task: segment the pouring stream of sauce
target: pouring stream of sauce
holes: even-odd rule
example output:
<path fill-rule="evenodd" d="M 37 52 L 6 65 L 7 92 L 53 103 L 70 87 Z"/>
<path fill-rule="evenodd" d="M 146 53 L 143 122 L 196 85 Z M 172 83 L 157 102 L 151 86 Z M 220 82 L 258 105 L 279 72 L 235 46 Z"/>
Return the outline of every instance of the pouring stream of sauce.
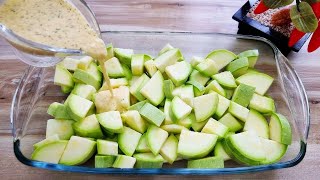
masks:
<path fill-rule="evenodd" d="M 80 11 L 66 0 L 6 0 L 0 7 L 0 22 L 7 26 L 15 33 L 20 36 L 32 41 L 49 46 L 70 49 L 80 49 L 98 61 L 103 71 L 104 78 L 108 85 L 109 89 L 112 95 L 112 89 L 109 78 L 103 63 L 106 59 L 107 53 L 105 45 L 103 41 L 96 32 L 92 29 L 87 21 Z"/>

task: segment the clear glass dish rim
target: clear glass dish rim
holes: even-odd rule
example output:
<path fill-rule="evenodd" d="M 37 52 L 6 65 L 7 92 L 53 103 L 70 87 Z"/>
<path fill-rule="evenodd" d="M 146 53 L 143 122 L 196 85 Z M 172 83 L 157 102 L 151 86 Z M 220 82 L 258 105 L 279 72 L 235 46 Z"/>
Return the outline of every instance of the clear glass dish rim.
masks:
<path fill-rule="evenodd" d="M 310 127 L 310 110 L 306 92 L 301 80 L 294 69 L 288 61 L 287 63 L 288 67 L 294 74 L 302 90 L 303 99 L 306 102 L 305 107 L 307 110 L 307 118 L 303 120 L 306 122 L 306 141 L 300 141 L 300 150 L 297 156 L 293 159 L 289 161 L 276 163 L 267 165 L 251 166 L 230 168 L 214 169 L 199 169 L 177 168 L 144 169 L 130 168 L 126 169 L 102 168 L 96 168 L 80 166 L 69 166 L 30 160 L 23 155 L 19 148 L 20 140 L 15 137 L 14 126 L 14 118 L 16 111 L 15 112 L 19 99 L 17 98 L 19 90 L 22 84 L 24 79 L 28 76 L 28 72 L 35 67 L 29 66 L 20 80 L 13 97 L 10 114 L 11 127 L 13 138 L 13 148 L 16 158 L 22 163 L 26 165 L 43 169 L 59 171 L 84 173 L 101 174 L 126 174 L 149 175 L 208 175 L 231 174 L 235 174 L 253 172 L 258 172 L 262 171 L 292 167 L 300 163 L 306 154 L 307 140 Z M 117 34 L 155 35 L 168 35 L 166 36 L 175 35 L 198 35 L 225 36 L 243 39 L 260 41 L 270 46 L 274 53 L 274 58 L 278 63 L 278 55 L 281 53 L 277 47 L 271 42 L 263 37 L 246 35 L 219 33 L 206 33 L 182 32 L 142 31 L 101 31 L 101 36 L 108 33 Z"/>

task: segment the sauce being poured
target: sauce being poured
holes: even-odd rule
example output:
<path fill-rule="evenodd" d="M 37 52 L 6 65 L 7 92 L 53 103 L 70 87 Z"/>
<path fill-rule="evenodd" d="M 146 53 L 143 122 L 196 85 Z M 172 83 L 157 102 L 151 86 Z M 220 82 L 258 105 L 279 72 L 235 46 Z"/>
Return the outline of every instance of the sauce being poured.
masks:
<path fill-rule="evenodd" d="M 109 78 L 102 63 L 106 60 L 107 54 L 104 42 L 94 30 L 92 29 L 87 21 L 80 11 L 66 0 L 6 0 L 0 7 L 0 22 L 5 25 L 18 35 L 31 41 L 50 46 L 69 49 L 80 49 L 95 59 L 100 63 L 104 73 L 104 78 L 108 85 L 112 94 L 112 89 Z"/>

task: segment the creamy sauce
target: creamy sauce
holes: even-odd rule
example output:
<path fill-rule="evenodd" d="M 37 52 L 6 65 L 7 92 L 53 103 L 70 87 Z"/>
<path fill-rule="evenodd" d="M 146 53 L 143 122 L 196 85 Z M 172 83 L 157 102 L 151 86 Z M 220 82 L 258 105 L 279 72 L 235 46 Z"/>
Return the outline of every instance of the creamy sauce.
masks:
<path fill-rule="evenodd" d="M 5 25 L 18 35 L 26 39 L 42 44 L 54 47 L 73 49 L 80 49 L 100 62 L 104 62 L 107 56 L 107 52 L 103 40 L 99 38 L 99 36 L 90 26 L 84 16 L 80 13 L 78 9 L 76 8 L 66 0 L 6 0 L 0 7 L 0 22 Z M 111 88 L 110 82 L 107 73 L 103 73 L 104 77 L 110 88 Z M 101 66 L 104 72 L 106 72 L 103 63 Z M 110 89 L 110 90 L 112 94 L 112 89 Z"/>

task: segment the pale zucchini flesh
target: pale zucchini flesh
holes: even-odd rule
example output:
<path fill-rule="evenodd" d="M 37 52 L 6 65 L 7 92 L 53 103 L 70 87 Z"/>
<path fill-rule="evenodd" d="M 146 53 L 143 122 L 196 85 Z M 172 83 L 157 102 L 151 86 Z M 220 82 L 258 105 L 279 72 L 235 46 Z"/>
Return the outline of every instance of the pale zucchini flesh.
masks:
<path fill-rule="evenodd" d="M 66 94 L 70 93 L 73 89 L 73 87 L 65 86 L 61 86 L 61 91 L 65 94 Z"/>
<path fill-rule="evenodd" d="M 234 77 L 238 77 L 246 73 L 247 70 L 249 66 L 248 58 L 246 57 L 242 57 L 240 58 L 235 60 L 231 62 L 230 63 L 226 68 L 226 70 L 231 72 Z"/>
<path fill-rule="evenodd" d="M 134 158 L 136 158 L 135 168 L 161 168 L 164 162 L 164 160 L 161 155 L 155 155 L 151 153 L 141 153 L 133 155 Z"/>
<path fill-rule="evenodd" d="M 194 69 L 191 73 L 189 77 L 189 81 L 194 81 L 199 83 L 203 85 L 204 87 L 208 81 L 209 81 L 210 77 L 204 75 L 199 72 L 198 70 Z"/>
<path fill-rule="evenodd" d="M 226 93 L 224 89 L 221 86 L 216 80 L 212 80 L 205 88 L 205 93 L 215 92 L 225 97 L 226 97 Z"/>
<path fill-rule="evenodd" d="M 206 89 L 205 88 L 203 85 L 196 81 L 189 81 L 185 83 L 188 84 L 193 85 L 194 95 L 195 96 L 200 96 L 204 94 Z"/>
<path fill-rule="evenodd" d="M 193 102 L 195 115 L 197 123 L 198 122 L 205 121 L 215 113 L 218 103 L 218 94 L 214 93 L 211 93 L 204 95 L 196 97 L 195 97 Z"/>
<path fill-rule="evenodd" d="M 63 66 L 64 68 L 70 71 L 73 71 L 77 69 L 78 67 L 78 65 L 80 61 L 79 61 L 81 58 L 81 56 L 69 56 L 65 58 L 59 63 L 57 64 Z"/>
<path fill-rule="evenodd" d="M 116 156 L 109 155 L 105 156 L 101 155 L 96 155 L 95 158 L 95 168 L 107 168 L 112 167 L 113 164 L 116 158 Z"/>
<path fill-rule="evenodd" d="M 144 133 L 141 137 L 137 146 L 136 151 L 137 152 L 151 152 L 147 142 L 146 133 Z"/>
<path fill-rule="evenodd" d="M 130 89 L 130 93 L 134 96 L 140 101 L 143 101 L 145 98 L 141 93 L 140 91 L 144 86 L 150 79 L 146 74 L 144 74 L 138 78 L 132 85 L 131 83 Z"/>
<path fill-rule="evenodd" d="M 90 64 L 93 62 L 93 58 L 89 56 L 82 56 L 79 60 L 78 68 L 81 69 L 85 70 L 89 68 Z"/>
<path fill-rule="evenodd" d="M 136 159 L 133 157 L 128 156 L 124 155 L 121 155 L 117 156 L 117 157 L 112 166 L 114 168 L 133 168 L 136 162 Z"/>
<path fill-rule="evenodd" d="M 230 105 L 228 111 L 230 113 L 237 118 L 242 121 L 245 122 L 247 118 L 249 113 L 249 109 L 247 109 L 247 108 L 240 105 L 232 101 L 231 100 Z"/>
<path fill-rule="evenodd" d="M 225 71 L 223 72 L 222 72 L 218 74 L 213 75 L 212 78 L 214 79 L 220 84 L 224 87 L 227 88 L 232 89 L 237 87 L 237 85 L 233 76 L 231 72 L 229 71 Z"/>
<path fill-rule="evenodd" d="M 178 120 L 177 123 L 177 124 L 186 127 L 184 128 L 190 129 L 192 125 L 193 121 L 195 117 L 193 113 L 190 113 L 186 118 Z"/>
<path fill-rule="evenodd" d="M 128 86 L 129 84 L 129 83 L 128 79 L 124 78 L 118 78 L 114 79 L 110 79 L 111 88 L 113 88 L 111 89 L 117 88 L 121 86 Z M 108 83 L 104 82 L 102 86 L 99 90 L 100 91 L 110 90 L 109 89 Z"/>
<path fill-rule="evenodd" d="M 144 64 L 144 66 L 149 76 L 152 77 L 158 70 L 154 61 L 152 60 L 148 60 L 150 61 L 146 61 Z"/>
<path fill-rule="evenodd" d="M 92 99 L 92 96 L 95 92 L 96 94 L 96 90 L 93 86 L 85 84 L 76 84 L 71 93 L 87 99 L 90 100 Z"/>
<path fill-rule="evenodd" d="M 144 105 L 144 104 L 148 102 L 145 100 L 143 101 L 141 101 L 134 104 L 129 107 L 128 106 L 128 110 L 135 110 L 139 111 Z"/>
<path fill-rule="evenodd" d="M 119 59 L 120 62 L 129 66 L 131 65 L 131 60 L 132 56 L 134 53 L 135 52 L 131 49 L 115 48 L 114 49 L 114 56 Z"/>
<path fill-rule="evenodd" d="M 138 145 L 140 139 L 142 135 L 138 132 L 130 128 L 124 126 L 123 131 L 123 132 L 118 135 L 118 144 L 120 149 L 124 154 L 128 156 L 132 156 L 134 153 Z"/>
<path fill-rule="evenodd" d="M 222 69 L 226 66 L 237 57 L 233 52 L 223 49 L 218 49 L 209 53 L 206 58 L 208 58 L 215 62 L 217 65 L 217 69 L 218 71 Z"/>
<path fill-rule="evenodd" d="M 259 55 L 259 51 L 256 49 L 252 49 L 254 50 L 249 50 L 242 52 L 239 54 L 238 53 L 238 57 L 246 57 L 248 58 L 249 66 L 249 67 L 253 68 L 255 65 L 258 59 Z"/>
<path fill-rule="evenodd" d="M 160 104 L 163 100 L 165 96 L 164 95 L 163 82 L 164 80 L 162 75 L 160 71 L 157 71 L 147 83 L 141 88 L 140 93 L 149 100 L 152 104 L 156 106 Z"/>
<path fill-rule="evenodd" d="M 122 120 L 131 128 L 141 133 L 144 133 L 147 129 L 147 123 L 141 116 L 139 112 L 140 111 L 135 110 L 131 110 L 123 113 L 121 115 Z"/>
<path fill-rule="evenodd" d="M 175 86 L 179 86 L 183 84 L 187 81 L 188 78 L 191 73 L 192 69 L 191 65 L 187 62 L 186 61 L 182 61 L 166 67 L 165 71 L 168 76 L 172 81 L 175 85 Z"/>
<path fill-rule="evenodd" d="M 175 87 L 172 81 L 170 80 L 164 80 L 163 89 L 164 87 L 164 93 L 166 97 L 166 98 L 173 99 L 174 95 L 173 97 L 172 91 L 173 91 Z"/>
<path fill-rule="evenodd" d="M 112 43 L 110 43 L 106 45 L 107 55 L 107 57 L 105 59 L 107 60 L 113 57 L 114 57 L 114 48 Z"/>
<path fill-rule="evenodd" d="M 103 138 L 104 136 L 100 127 L 100 125 L 97 119 L 95 114 L 91 114 L 93 115 L 88 116 L 85 118 L 78 121 L 74 123 L 73 124 L 72 126 L 75 132 L 78 136 L 85 137 L 95 138 L 100 139 L 98 138 Z"/>
<path fill-rule="evenodd" d="M 177 134 L 181 133 L 182 130 L 188 130 L 187 128 L 181 125 L 175 124 L 170 124 L 166 125 L 163 125 L 159 127 L 161 128 L 169 133 Z"/>
<path fill-rule="evenodd" d="M 249 86 L 245 84 L 240 84 L 235 90 L 234 92 L 231 100 L 234 102 L 239 104 L 245 107 L 247 107 L 252 99 L 253 96 L 255 91 L 255 87 Z"/>
<path fill-rule="evenodd" d="M 175 64 L 181 57 L 182 59 L 182 55 L 179 49 L 174 48 L 174 49 L 169 50 L 161 54 L 161 55 L 154 59 L 155 64 L 157 68 L 160 72 L 164 72 L 166 67 Z"/>
<path fill-rule="evenodd" d="M 124 77 L 124 71 L 122 66 L 121 65 L 120 60 L 119 62 L 118 58 L 114 57 L 104 62 L 105 69 L 107 74 L 109 75 L 109 77 L 115 78 Z"/>
<path fill-rule="evenodd" d="M 192 111 L 192 107 L 191 107 L 178 97 L 175 97 L 172 101 L 171 106 L 173 114 L 174 115 L 176 119 L 183 119 L 187 117 L 191 112 Z"/>
<path fill-rule="evenodd" d="M 70 94 L 68 98 L 69 100 L 67 106 L 67 110 L 70 116 L 73 120 L 77 121 L 85 117 L 89 111 L 89 110 L 93 108 L 93 102 L 90 101 L 82 97 L 76 95 Z"/>
<path fill-rule="evenodd" d="M 86 70 L 76 69 L 73 75 L 74 80 L 76 80 L 82 83 L 91 85 L 92 86 L 97 90 L 101 87 L 101 74 L 95 65 L 90 65 L 91 67 L 85 71 Z M 92 64 L 94 64 L 93 62 Z"/>
<path fill-rule="evenodd" d="M 97 118 L 99 122 L 103 128 L 110 132 L 116 133 L 120 133 L 122 132 L 124 127 L 123 124 L 120 113 L 119 111 L 108 111 L 110 112 L 106 112 L 98 114 L 97 113 Z"/>
<path fill-rule="evenodd" d="M 231 149 L 233 154 L 238 157 L 246 157 L 244 158 L 238 158 L 238 160 L 248 164 L 252 163 L 253 164 L 258 163 L 265 160 L 267 155 L 265 151 L 262 143 L 260 137 L 256 136 L 256 134 L 248 132 L 242 132 L 244 133 L 240 133 L 229 136 L 226 140 L 228 145 Z"/>
<path fill-rule="evenodd" d="M 111 155 L 115 156 L 118 155 L 118 143 L 116 142 L 104 140 L 98 139 L 97 142 L 97 154 L 102 155 Z"/>
<path fill-rule="evenodd" d="M 231 158 L 225 151 L 222 144 L 220 143 L 222 142 L 217 142 L 215 146 L 213 155 L 215 156 L 222 157 L 224 161 L 230 160 Z"/>
<path fill-rule="evenodd" d="M 218 157 L 209 157 L 201 159 L 193 160 L 189 160 L 187 166 L 188 168 L 199 169 L 207 169 L 220 168 L 224 168 L 224 161 L 222 157 L 216 156 Z"/>
<path fill-rule="evenodd" d="M 197 65 L 195 68 L 197 70 L 201 73 L 206 76 L 210 76 L 209 77 L 217 73 L 218 73 L 219 69 L 219 68 L 215 61 L 214 61 L 210 59 L 207 59 Z"/>
<path fill-rule="evenodd" d="M 178 140 L 175 136 L 171 134 L 167 139 L 161 148 L 160 151 L 161 156 L 171 164 L 176 160 L 178 155 L 177 152 L 178 144 Z"/>
<path fill-rule="evenodd" d="M 199 57 L 197 56 L 193 56 L 191 59 L 190 63 L 192 66 L 193 67 L 197 66 L 197 65 L 203 61 L 204 61 L 204 58 Z"/>
<path fill-rule="evenodd" d="M 255 91 L 256 93 L 260 95 L 264 95 L 267 91 L 271 85 L 274 79 L 270 76 L 266 74 L 257 72 L 249 72 L 237 78 L 236 81 L 238 84 L 242 83 L 256 88 Z"/>
<path fill-rule="evenodd" d="M 251 99 L 249 104 L 249 108 L 254 109 L 260 112 L 265 114 L 274 112 L 275 110 L 274 100 L 268 97 L 262 96 L 258 94 L 253 94 L 252 99 Z"/>
<path fill-rule="evenodd" d="M 225 137 L 227 134 L 229 130 L 229 128 L 220 122 L 212 118 L 211 117 L 201 131 L 202 133 L 206 133 L 213 134 L 217 135 L 220 139 Z"/>
<path fill-rule="evenodd" d="M 132 54 L 131 66 L 131 70 L 133 75 L 135 76 L 139 76 L 143 74 L 144 72 L 145 55 L 143 54 L 134 54 L 133 56 Z"/>
<path fill-rule="evenodd" d="M 159 51 L 158 55 L 160 55 L 170 50 L 174 49 L 174 47 L 168 43 Z"/>
<path fill-rule="evenodd" d="M 165 118 L 163 123 L 164 125 L 173 124 L 176 119 L 173 116 L 172 109 L 171 107 L 172 101 L 168 99 L 166 99 L 165 102 L 164 106 L 164 110 Z"/>
<path fill-rule="evenodd" d="M 168 132 L 156 126 L 152 125 L 150 125 L 147 131 L 146 138 L 147 138 L 147 142 L 148 146 L 153 154 L 156 155 L 159 153 L 161 148 L 165 142 L 169 135 Z"/>
<path fill-rule="evenodd" d="M 73 87 L 74 85 L 73 78 L 72 80 L 72 75 L 68 70 L 63 67 L 59 65 L 57 65 L 55 71 L 54 80 L 54 84 L 62 86 Z"/>
<path fill-rule="evenodd" d="M 222 117 L 226 112 L 228 109 L 230 104 L 230 100 L 220 95 L 218 95 L 218 103 L 216 111 L 214 115 L 214 117 L 218 118 L 218 119 Z"/>
<path fill-rule="evenodd" d="M 46 138 L 51 137 L 49 136 L 55 135 L 57 134 L 61 140 L 69 140 L 72 135 L 74 135 L 74 131 L 72 127 L 72 124 L 75 122 L 71 120 L 62 120 L 50 119 L 47 121 L 46 132 Z"/>
<path fill-rule="evenodd" d="M 286 118 L 286 117 L 278 113 L 273 113 L 271 116 L 269 124 L 270 132 L 270 139 L 278 142 L 283 144 L 290 145 L 292 142 L 292 132 L 290 124 Z"/>
<path fill-rule="evenodd" d="M 262 115 L 258 112 L 252 109 L 249 112 L 249 114 L 244 126 L 243 131 L 251 131 L 255 133 L 259 136 L 263 138 L 269 139 L 269 128 L 268 123 L 264 116 Z"/>
<path fill-rule="evenodd" d="M 184 85 L 182 86 L 177 87 L 172 91 L 172 95 L 175 96 L 177 96 L 181 98 L 183 101 L 186 98 L 193 98 L 194 96 L 194 94 L 193 85 Z"/>
<path fill-rule="evenodd" d="M 286 152 L 287 150 L 288 145 L 282 144 L 278 142 L 272 140 L 261 138 L 262 144 L 266 153 L 267 154 L 266 159 L 261 162 L 263 164 L 271 164 L 276 162 L 280 160 Z"/>
<path fill-rule="evenodd" d="M 161 125 L 165 118 L 165 114 L 160 110 L 156 107 L 149 103 L 145 103 L 143 107 L 139 110 L 139 112 L 143 118 L 149 122 L 150 123 L 155 125 L 159 127 Z"/>
<path fill-rule="evenodd" d="M 194 113 L 192 113 L 188 116 L 192 121 L 192 122 L 191 126 L 194 131 L 199 132 L 200 132 L 205 125 L 209 119 L 199 122 L 198 123 L 195 117 Z"/>
<path fill-rule="evenodd" d="M 36 149 L 44 145 L 60 140 L 59 135 L 57 134 L 53 134 L 55 135 L 52 135 L 41 141 L 37 143 L 36 142 L 33 146 L 35 150 Z"/>
<path fill-rule="evenodd" d="M 223 124 L 229 128 L 229 131 L 236 132 L 242 129 L 243 127 L 242 123 L 240 122 L 234 117 L 229 113 L 227 113 L 218 121 Z"/>
<path fill-rule="evenodd" d="M 72 119 L 69 115 L 69 113 L 68 113 L 66 105 L 56 102 L 55 102 L 51 104 L 50 103 L 49 109 L 48 107 L 47 113 L 52 116 L 56 118 L 54 119 L 68 119 L 66 120 Z"/>
<path fill-rule="evenodd" d="M 213 149 L 216 142 L 217 142 L 218 136 L 217 136 L 213 134 L 209 134 L 196 132 L 182 130 L 179 140 L 178 147 L 178 152 L 179 156 L 180 156 L 187 159 L 194 158 L 200 158 L 204 157 L 210 153 Z M 196 146 L 194 145 L 197 144 Z"/>
<path fill-rule="evenodd" d="M 68 143 L 68 141 L 64 140 L 58 140 L 44 145 L 38 148 L 32 153 L 31 158 L 33 160 L 46 162 L 51 163 L 58 164 L 61 157 Z"/>
<path fill-rule="evenodd" d="M 70 165 L 77 165 L 85 163 L 87 160 L 91 158 L 96 151 L 96 142 L 88 139 L 77 136 L 72 136 L 69 141 L 63 153 L 59 162 L 59 164 Z"/>

